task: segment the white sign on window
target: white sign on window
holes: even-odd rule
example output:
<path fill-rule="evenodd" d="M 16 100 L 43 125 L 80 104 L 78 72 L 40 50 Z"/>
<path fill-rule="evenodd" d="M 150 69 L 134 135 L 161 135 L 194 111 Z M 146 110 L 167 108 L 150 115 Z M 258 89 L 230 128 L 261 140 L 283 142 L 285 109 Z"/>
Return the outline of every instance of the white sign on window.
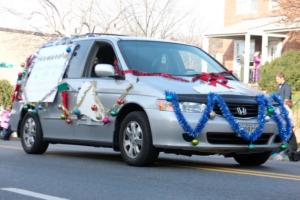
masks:
<path fill-rule="evenodd" d="M 53 102 L 57 91 L 56 89 L 50 94 L 49 94 L 58 84 L 62 80 L 64 72 L 65 72 L 68 59 L 70 58 L 71 52 L 67 53 L 66 49 L 70 47 L 66 45 L 60 45 L 56 46 L 50 47 L 40 49 L 36 59 L 35 60 L 33 68 L 28 79 L 25 87 L 25 91 L 26 97 L 28 102 L 38 102 L 45 98 L 42 102 Z"/>

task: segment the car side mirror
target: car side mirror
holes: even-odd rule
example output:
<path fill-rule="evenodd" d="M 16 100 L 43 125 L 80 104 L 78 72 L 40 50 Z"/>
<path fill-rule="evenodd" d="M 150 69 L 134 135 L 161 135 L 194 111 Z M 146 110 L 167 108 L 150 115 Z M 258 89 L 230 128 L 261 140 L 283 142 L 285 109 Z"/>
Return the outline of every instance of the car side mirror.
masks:
<path fill-rule="evenodd" d="M 106 76 L 113 76 L 115 75 L 115 71 L 113 66 L 109 64 L 97 64 L 94 69 L 94 71 L 97 77 Z"/>

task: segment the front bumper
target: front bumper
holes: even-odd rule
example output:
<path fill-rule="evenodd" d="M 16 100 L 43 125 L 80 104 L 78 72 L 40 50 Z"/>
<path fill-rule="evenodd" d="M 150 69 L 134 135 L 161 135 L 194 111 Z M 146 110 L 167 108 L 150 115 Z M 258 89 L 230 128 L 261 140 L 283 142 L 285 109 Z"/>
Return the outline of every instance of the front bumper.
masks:
<path fill-rule="evenodd" d="M 189 142 L 185 141 L 182 136 L 184 131 L 179 124 L 175 115 L 173 112 L 161 111 L 153 109 L 149 109 L 145 111 L 147 113 L 151 128 L 154 146 L 161 149 L 179 150 L 193 151 L 201 153 L 216 154 L 224 154 L 252 152 L 256 152 L 271 151 L 279 148 L 281 143 L 278 137 L 278 130 L 276 124 L 273 120 L 266 122 L 262 135 L 254 144 L 254 148 L 249 149 L 249 145 L 250 143 L 239 137 L 234 133 L 229 124 L 223 117 L 218 115 L 213 119 L 209 119 L 201 133 L 197 139 L 199 140 L 199 144 L 194 146 Z M 185 113 L 184 115 L 189 124 L 194 128 L 197 124 L 201 114 L 197 113 Z M 256 117 L 249 119 L 237 119 L 238 122 L 249 123 L 253 124 L 257 123 Z"/>

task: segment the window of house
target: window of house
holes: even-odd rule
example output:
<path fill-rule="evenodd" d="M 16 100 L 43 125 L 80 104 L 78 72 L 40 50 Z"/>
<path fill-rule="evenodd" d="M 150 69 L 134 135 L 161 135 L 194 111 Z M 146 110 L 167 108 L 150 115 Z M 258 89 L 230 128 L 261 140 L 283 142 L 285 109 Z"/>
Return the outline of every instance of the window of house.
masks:
<path fill-rule="evenodd" d="M 280 6 L 279 8 L 279 0 L 269 0 L 269 11 L 279 10 Z"/>
<path fill-rule="evenodd" d="M 258 0 L 236 0 L 236 14 L 249 14 L 256 13 L 258 10 Z"/>

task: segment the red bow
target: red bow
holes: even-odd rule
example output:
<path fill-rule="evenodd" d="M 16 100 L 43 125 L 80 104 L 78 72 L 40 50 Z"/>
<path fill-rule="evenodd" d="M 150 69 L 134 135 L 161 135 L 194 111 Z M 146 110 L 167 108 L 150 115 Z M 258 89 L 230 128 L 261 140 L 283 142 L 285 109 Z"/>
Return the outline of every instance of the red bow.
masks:
<path fill-rule="evenodd" d="M 219 84 L 229 89 L 231 89 L 233 88 L 227 85 L 228 81 L 224 76 L 221 75 L 226 74 L 230 74 L 233 72 L 229 71 L 224 71 L 226 72 L 214 73 L 206 73 L 204 72 L 194 77 L 192 80 L 194 82 L 198 80 L 200 80 L 210 83 L 208 84 L 216 87 L 217 84 Z"/>

